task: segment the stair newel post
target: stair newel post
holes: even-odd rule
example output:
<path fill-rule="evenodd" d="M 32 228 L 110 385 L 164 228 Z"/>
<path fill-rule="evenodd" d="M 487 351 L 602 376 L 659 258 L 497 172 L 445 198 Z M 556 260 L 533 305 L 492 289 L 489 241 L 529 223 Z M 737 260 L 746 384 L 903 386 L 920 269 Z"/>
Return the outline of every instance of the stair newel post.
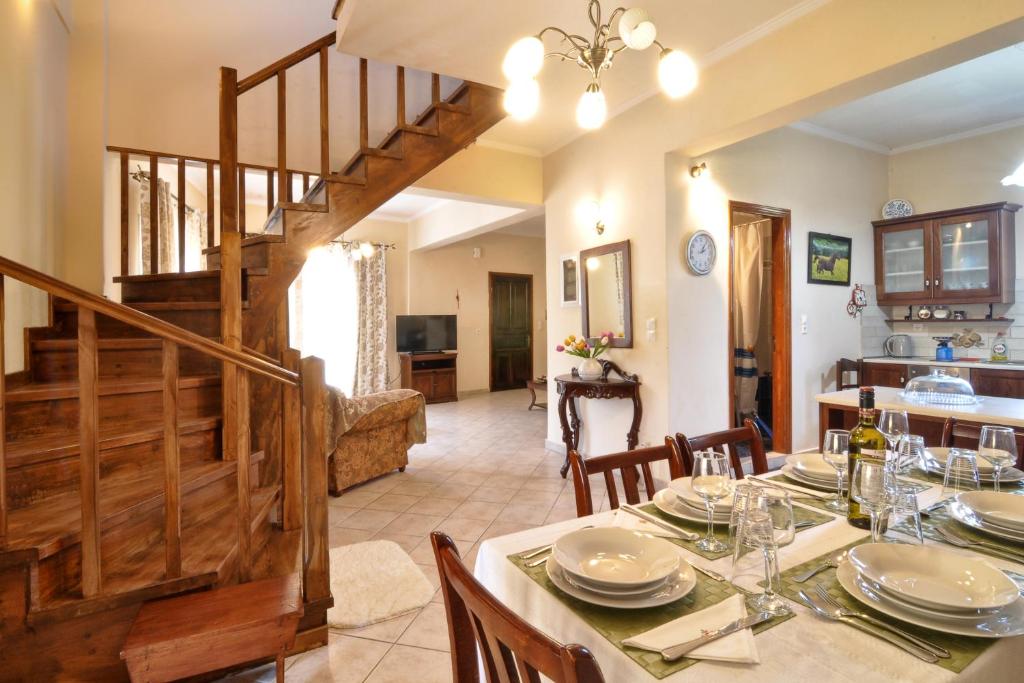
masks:
<path fill-rule="evenodd" d="M 162 345 L 163 436 L 165 474 L 165 570 L 167 579 L 179 578 L 182 574 L 181 539 L 181 481 L 178 407 L 179 403 L 179 348 L 177 344 L 165 339 Z"/>
<path fill-rule="evenodd" d="M 120 248 L 121 276 L 129 276 L 130 262 L 129 245 L 130 241 L 129 212 L 130 197 L 129 190 L 129 154 L 123 150 L 119 155 L 120 197 L 120 225 L 121 243 Z"/>
<path fill-rule="evenodd" d="M 278 164 L 277 177 L 277 203 L 289 202 L 289 181 L 286 156 L 287 152 L 287 143 L 286 134 L 287 130 L 286 119 L 286 69 L 282 68 L 277 73 L 277 157 Z"/>
<path fill-rule="evenodd" d="M 359 71 L 359 98 L 360 110 L 359 114 L 360 128 L 360 150 L 365 150 L 369 147 L 368 140 L 368 75 L 367 68 L 368 64 L 366 58 L 360 58 Z"/>
<path fill-rule="evenodd" d="M 177 227 L 178 251 L 178 272 L 182 273 L 186 272 L 185 262 L 186 258 L 186 163 L 185 157 L 179 157 L 177 161 L 177 191 L 178 195 L 177 208 L 177 219 L 178 223 Z"/>
<path fill-rule="evenodd" d="M 320 102 L 320 128 L 321 160 L 321 177 L 326 178 L 330 172 L 329 121 L 328 76 L 328 52 L 326 46 L 322 46 L 319 51 L 319 80 Z M 303 173 L 304 187 L 304 195 L 308 188 L 308 175 Z"/>
<path fill-rule="evenodd" d="M 6 547 L 7 527 L 6 466 L 6 410 L 5 359 L 4 349 L 5 341 L 5 280 L 4 275 L 0 273 L 0 548 Z"/>
<path fill-rule="evenodd" d="M 251 501 L 250 476 L 251 450 L 249 424 L 249 374 L 244 368 L 238 368 L 236 377 L 238 402 L 237 437 L 238 446 L 237 459 L 238 537 L 239 582 L 245 582 L 251 579 L 252 560 L 251 541 Z"/>
<path fill-rule="evenodd" d="M 149 172 L 150 224 L 150 274 L 158 274 L 160 269 L 159 248 L 160 237 L 159 232 L 159 197 L 158 190 L 159 182 L 158 157 L 150 156 Z"/>
<path fill-rule="evenodd" d="M 329 408 L 326 404 L 327 393 L 323 360 L 312 356 L 301 360 L 303 464 L 305 487 L 305 523 L 303 531 L 303 586 L 305 603 L 309 603 L 329 598 L 330 592 L 327 495 L 327 454 L 325 448 L 327 437 L 325 433 L 326 421 L 326 412 Z"/>
<path fill-rule="evenodd" d="M 283 530 L 290 531 L 301 528 L 303 524 L 302 453 L 302 396 L 300 387 L 286 385 L 283 389 L 283 489 L 282 512 Z M 294 372 L 300 372 L 300 353 L 293 349 L 287 349 L 282 355 L 284 368 Z"/>
<path fill-rule="evenodd" d="M 99 511 L 99 419 L 98 356 L 96 316 L 94 311 L 83 306 L 78 306 L 78 342 L 77 346 L 79 379 L 79 421 L 81 532 L 81 585 L 83 596 L 87 598 L 98 596 L 102 591 L 100 546 L 101 534 Z"/>

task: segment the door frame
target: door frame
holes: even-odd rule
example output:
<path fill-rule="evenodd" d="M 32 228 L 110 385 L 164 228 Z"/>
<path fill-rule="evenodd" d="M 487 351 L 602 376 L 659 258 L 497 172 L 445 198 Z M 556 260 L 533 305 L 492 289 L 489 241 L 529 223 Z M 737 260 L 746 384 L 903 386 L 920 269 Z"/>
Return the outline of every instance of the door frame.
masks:
<path fill-rule="evenodd" d="M 492 303 L 494 281 L 495 277 L 514 277 L 527 279 L 529 283 L 529 295 L 528 300 L 530 325 L 529 344 L 530 379 L 533 379 L 534 369 L 534 341 L 535 335 L 533 327 L 534 323 L 534 283 L 533 274 L 516 273 L 489 271 L 488 276 L 487 302 L 488 306 L 488 392 L 494 392 L 493 377 L 493 335 L 494 313 Z"/>
<path fill-rule="evenodd" d="M 791 249 L 792 235 L 790 210 L 758 204 L 729 200 L 728 309 L 728 424 L 733 425 L 735 410 L 734 383 L 734 259 L 735 239 L 733 216 L 738 212 L 763 216 L 772 220 L 772 268 L 771 273 L 772 299 L 772 334 L 774 341 L 772 356 L 772 411 L 773 451 L 789 454 L 792 450 L 792 306 Z"/>

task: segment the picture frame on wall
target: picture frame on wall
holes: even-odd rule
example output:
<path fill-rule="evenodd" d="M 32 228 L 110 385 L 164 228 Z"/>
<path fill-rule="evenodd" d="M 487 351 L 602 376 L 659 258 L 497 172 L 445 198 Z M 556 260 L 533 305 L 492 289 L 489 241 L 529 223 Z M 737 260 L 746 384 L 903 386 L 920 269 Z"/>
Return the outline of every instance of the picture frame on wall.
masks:
<path fill-rule="evenodd" d="M 822 233 L 810 232 L 808 236 L 808 260 L 807 265 L 808 271 L 807 280 L 808 284 L 817 284 L 843 286 L 849 286 L 852 251 L 852 238 Z"/>
<path fill-rule="evenodd" d="M 574 255 L 561 256 L 560 265 L 560 289 L 561 305 L 564 307 L 570 307 L 579 306 L 579 279 L 578 256 Z"/>

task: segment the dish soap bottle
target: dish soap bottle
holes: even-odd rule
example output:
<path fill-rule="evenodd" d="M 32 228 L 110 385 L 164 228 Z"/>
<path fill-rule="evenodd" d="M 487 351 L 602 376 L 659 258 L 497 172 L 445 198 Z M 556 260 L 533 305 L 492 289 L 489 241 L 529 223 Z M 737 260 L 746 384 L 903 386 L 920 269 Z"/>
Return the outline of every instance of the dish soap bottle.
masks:
<path fill-rule="evenodd" d="M 852 483 L 856 462 L 863 459 L 885 462 L 886 446 L 885 439 L 875 425 L 875 395 L 873 387 L 861 387 L 859 391 L 859 424 L 851 431 L 849 442 L 848 481 Z M 848 492 L 848 522 L 858 528 L 869 529 L 871 524 L 869 516 Z M 852 492 L 852 485 L 847 489 Z"/>
<path fill-rule="evenodd" d="M 998 332 L 994 340 L 991 349 L 991 354 L 990 359 L 993 361 L 1008 361 L 1007 346 L 1005 339 L 1005 334 L 1002 332 Z"/>

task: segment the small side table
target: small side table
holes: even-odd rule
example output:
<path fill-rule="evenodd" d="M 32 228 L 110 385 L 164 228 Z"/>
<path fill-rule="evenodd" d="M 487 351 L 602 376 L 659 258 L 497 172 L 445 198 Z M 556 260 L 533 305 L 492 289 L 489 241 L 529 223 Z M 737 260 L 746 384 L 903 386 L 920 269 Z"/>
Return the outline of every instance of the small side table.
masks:
<path fill-rule="evenodd" d="M 535 407 L 546 410 L 547 408 L 547 402 L 537 402 L 537 392 L 540 391 L 546 394 L 547 390 L 547 382 L 538 380 L 530 380 L 525 384 L 531 395 L 531 401 L 528 407 L 528 411 L 533 409 Z"/>
<path fill-rule="evenodd" d="M 578 449 L 583 424 L 579 417 L 577 398 L 600 399 L 628 399 L 632 401 L 633 416 L 630 428 L 627 434 L 627 450 L 632 450 L 637 447 L 639 439 L 639 430 L 642 419 L 642 406 L 639 390 L 641 384 L 638 376 L 624 372 L 613 362 L 598 359 L 604 369 L 602 377 L 594 380 L 581 379 L 574 368 L 572 374 L 555 377 L 557 391 L 560 396 L 558 410 L 563 442 L 566 448 L 566 457 L 560 471 L 562 478 L 566 477 L 569 467 L 568 451 Z M 614 379 L 609 378 L 609 374 L 614 371 L 619 377 Z"/>

